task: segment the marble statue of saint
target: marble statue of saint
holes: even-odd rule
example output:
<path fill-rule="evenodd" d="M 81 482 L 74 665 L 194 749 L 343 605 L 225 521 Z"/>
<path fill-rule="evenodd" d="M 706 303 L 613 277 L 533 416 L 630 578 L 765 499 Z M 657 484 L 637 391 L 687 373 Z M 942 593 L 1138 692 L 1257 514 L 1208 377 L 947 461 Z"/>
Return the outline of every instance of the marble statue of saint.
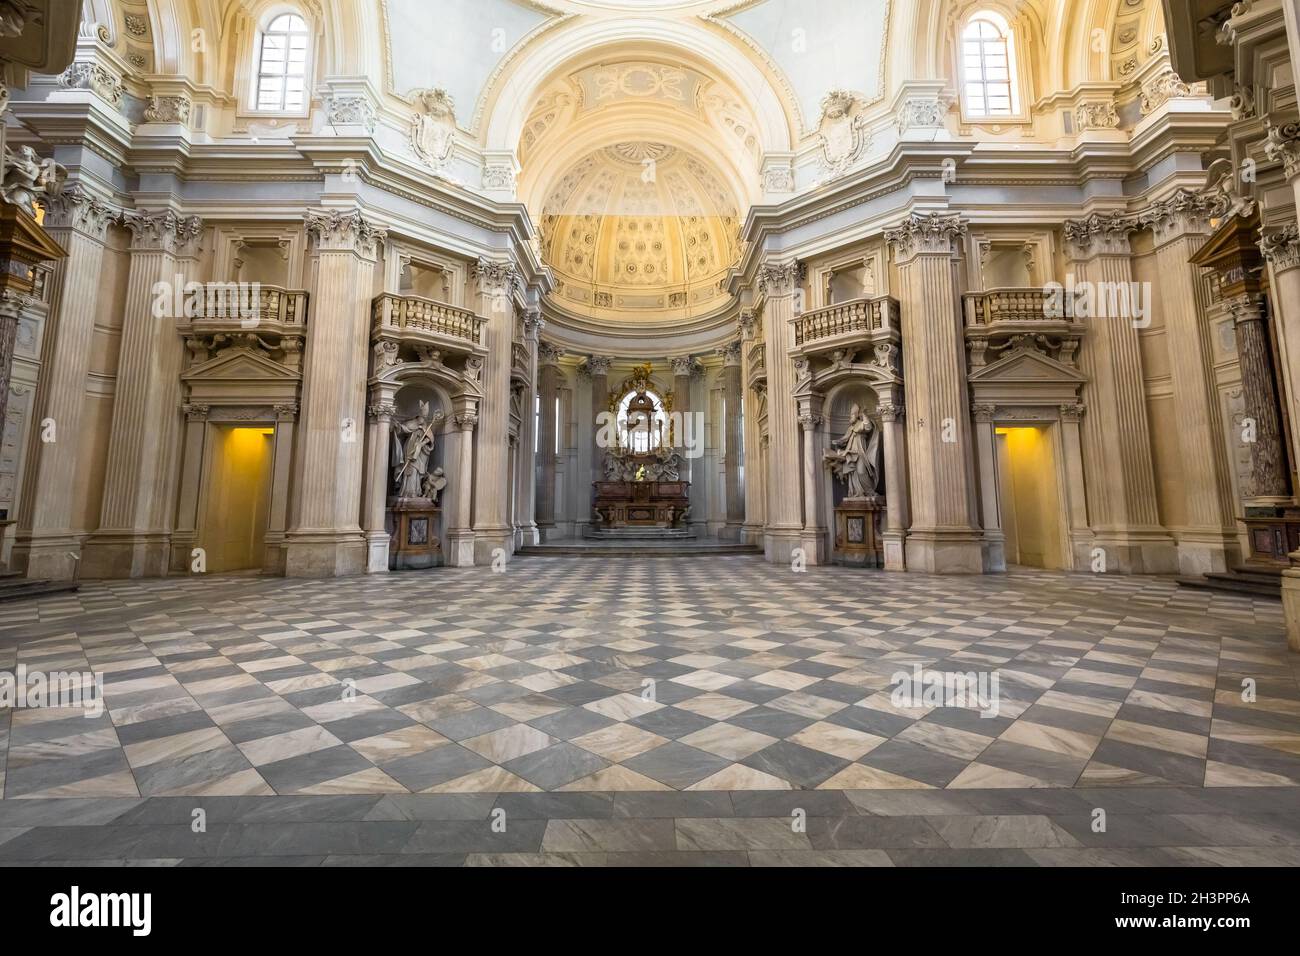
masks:
<path fill-rule="evenodd" d="M 394 469 L 394 480 L 399 498 L 418 498 L 429 497 L 424 493 L 426 479 L 429 475 L 429 465 L 435 444 L 434 430 L 445 417 L 441 411 L 431 416 L 429 402 L 420 401 L 418 407 L 418 415 L 407 420 L 394 422 L 391 464 Z"/>
<path fill-rule="evenodd" d="M 832 442 L 833 449 L 825 454 L 825 458 L 834 475 L 846 483 L 846 498 L 851 499 L 871 498 L 877 496 L 882 470 L 880 432 L 861 407 L 855 404 L 850 410 L 850 423 L 843 437 Z"/>

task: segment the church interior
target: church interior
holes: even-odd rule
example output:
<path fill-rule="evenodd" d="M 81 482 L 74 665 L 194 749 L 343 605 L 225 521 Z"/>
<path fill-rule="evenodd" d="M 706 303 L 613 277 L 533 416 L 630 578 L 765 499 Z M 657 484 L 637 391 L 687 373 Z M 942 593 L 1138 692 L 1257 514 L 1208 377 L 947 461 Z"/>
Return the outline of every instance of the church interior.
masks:
<path fill-rule="evenodd" d="M 0 421 L 0 863 L 226 862 L 683 865 L 1296 866 L 1300 854 L 1300 0 L 0 0 Z M 228 808 L 225 839 L 211 842 L 174 818 L 187 807 Z M 307 809 L 263 840 L 251 808 L 291 799 Z M 97 808 L 91 842 L 66 832 L 71 804 Z M 489 823 L 500 807 L 524 820 L 499 833 Z"/>

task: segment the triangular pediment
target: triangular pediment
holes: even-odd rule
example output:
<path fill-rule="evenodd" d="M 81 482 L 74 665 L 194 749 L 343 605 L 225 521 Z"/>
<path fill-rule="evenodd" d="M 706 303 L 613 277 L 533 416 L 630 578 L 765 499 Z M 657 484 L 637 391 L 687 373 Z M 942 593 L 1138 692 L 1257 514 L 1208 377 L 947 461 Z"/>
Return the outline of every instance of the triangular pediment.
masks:
<path fill-rule="evenodd" d="M 247 349 L 234 348 L 223 351 L 215 357 L 188 370 L 182 377 L 185 381 L 206 380 L 225 380 L 242 381 L 257 380 L 290 381 L 297 382 L 298 374 L 264 355 Z"/>
<path fill-rule="evenodd" d="M 1082 383 L 1086 378 L 1076 370 L 1033 349 L 1022 348 L 1014 350 L 990 365 L 972 371 L 968 377 L 972 383 L 1019 383 L 1023 384 L 1040 383 Z"/>

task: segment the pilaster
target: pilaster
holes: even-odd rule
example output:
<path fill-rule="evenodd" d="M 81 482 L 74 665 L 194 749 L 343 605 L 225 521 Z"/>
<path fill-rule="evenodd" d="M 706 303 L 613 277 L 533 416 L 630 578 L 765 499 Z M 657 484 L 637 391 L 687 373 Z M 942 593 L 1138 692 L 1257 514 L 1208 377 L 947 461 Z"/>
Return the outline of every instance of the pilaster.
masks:
<path fill-rule="evenodd" d="M 722 372 L 725 410 L 724 437 L 724 455 L 726 510 L 727 522 L 722 536 L 729 540 L 739 540 L 745 517 L 745 500 L 742 493 L 742 470 L 744 458 L 742 404 L 743 387 L 741 357 L 742 342 L 736 341 L 727 344 L 720 350 L 724 363 Z"/>
<path fill-rule="evenodd" d="M 757 281 L 766 301 L 763 309 L 768 375 L 768 429 L 769 445 L 767 455 L 768 504 L 764 538 L 765 557 L 770 563 L 790 563 L 795 550 L 801 547 L 803 523 L 800 502 L 800 453 L 796 403 L 793 396 L 794 374 L 790 354 L 794 346 L 795 295 L 804 277 L 804 267 L 795 261 L 768 262 L 759 269 Z"/>
<path fill-rule="evenodd" d="M 513 531 L 510 520 L 509 424 L 511 353 L 515 323 L 515 296 L 519 286 L 519 278 L 514 264 L 504 261 L 480 258 L 471 271 L 473 308 L 488 320 L 484 326 L 484 344 L 488 350 L 482 374 L 483 397 L 480 402 L 478 432 L 475 450 L 477 479 L 474 488 L 475 563 L 490 564 L 499 550 L 508 559 L 513 549 Z"/>

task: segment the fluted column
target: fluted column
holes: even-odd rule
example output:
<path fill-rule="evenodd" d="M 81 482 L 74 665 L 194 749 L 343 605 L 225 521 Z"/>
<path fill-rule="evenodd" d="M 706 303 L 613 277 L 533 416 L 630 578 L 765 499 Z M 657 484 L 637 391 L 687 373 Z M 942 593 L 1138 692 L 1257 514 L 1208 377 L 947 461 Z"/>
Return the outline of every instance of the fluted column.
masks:
<path fill-rule="evenodd" d="M 916 215 L 884 235 L 893 246 L 899 274 L 904 373 L 907 389 L 907 429 L 913 523 L 906 543 L 908 568 L 934 573 L 980 573 L 985 569 L 981 536 L 975 517 L 973 460 L 964 340 L 959 315 L 957 277 L 957 243 L 967 230 L 958 216 Z"/>
<path fill-rule="evenodd" d="M 681 448 L 682 464 L 680 475 L 683 481 L 693 482 L 695 478 L 694 460 L 687 456 L 685 428 L 691 427 L 691 440 L 700 443 L 699 448 L 703 448 L 704 435 L 695 430 L 692 423 L 689 427 L 686 423 L 691 413 L 692 404 L 691 399 L 692 382 L 697 370 L 695 359 L 689 355 L 670 359 L 673 376 L 673 412 L 678 414 L 682 422 L 681 431 L 674 435 L 674 443 Z M 693 510 L 698 522 L 704 520 L 705 516 Z M 692 498 L 698 499 L 693 493 Z"/>
<path fill-rule="evenodd" d="M 745 502 L 742 491 L 741 471 L 744 460 L 742 405 L 743 386 L 741 357 L 742 343 L 737 341 L 728 344 L 721 351 L 724 363 L 722 375 L 723 379 L 725 412 L 724 434 L 725 452 L 725 486 L 727 523 L 723 535 L 729 540 L 739 540 L 742 526 L 745 520 Z"/>
<path fill-rule="evenodd" d="M 447 434 L 445 452 L 449 477 L 454 475 L 455 484 L 448 487 L 449 497 L 444 518 L 449 524 L 447 535 L 446 564 L 455 567 L 466 567 L 475 565 L 475 534 L 472 528 L 472 513 L 471 509 L 474 471 L 474 432 L 478 422 L 477 415 L 471 412 L 461 412 L 454 417 L 455 429 Z"/>
<path fill-rule="evenodd" d="M 483 395 L 479 407 L 478 437 L 475 444 L 476 478 L 474 489 L 475 564 L 490 564 L 498 549 L 508 557 L 512 550 L 513 534 L 509 513 L 510 482 L 508 437 L 509 432 L 510 383 L 514 326 L 514 300 L 519 281 L 514 265 L 504 261 L 479 259 L 471 272 L 474 310 L 487 319 L 484 328 L 485 344 L 488 350 L 482 374 Z"/>
<path fill-rule="evenodd" d="M 1087 379 L 1082 393 L 1089 410 L 1083 421 L 1083 447 L 1092 542 L 1082 545 L 1076 541 L 1075 567 L 1100 567 L 1091 551 L 1100 547 L 1106 570 L 1133 573 L 1172 573 L 1179 568 L 1173 539 L 1159 523 L 1153 463 L 1138 330 L 1130 316 L 1079 316 L 1088 330 L 1080 351 L 1080 369 Z M 1129 235 L 1139 227 L 1134 218 L 1118 214 L 1094 214 L 1088 218 L 1065 222 L 1066 247 L 1076 273 L 1074 281 L 1094 290 L 1093 300 L 1108 296 L 1108 290 L 1134 288 Z"/>
<path fill-rule="evenodd" d="M 1067 566 L 1079 571 L 1091 566 L 1079 563 L 1080 555 L 1090 547 L 1092 538 L 1088 523 L 1088 515 L 1086 499 L 1086 482 L 1082 451 L 1081 422 L 1086 412 L 1085 406 L 1079 403 L 1059 406 L 1061 420 L 1061 444 L 1066 482 L 1063 491 L 1066 497 L 1068 524 L 1068 538 L 1072 552 L 1067 558 Z"/>
<path fill-rule="evenodd" d="M 193 547 L 206 545 L 198 539 L 201 486 L 207 442 L 209 405 L 188 404 L 182 407 L 185 421 L 183 443 L 183 461 L 178 499 L 176 526 L 172 535 L 170 569 L 173 573 L 189 573 L 193 562 Z"/>
<path fill-rule="evenodd" d="M 1005 536 L 1002 524 L 1000 491 L 997 461 L 995 405 L 974 405 L 971 410 L 977 449 L 982 521 L 988 549 L 988 570 L 999 572 L 1006 570 Z"/>
<path fill-rule="evenodd" d="M 35 423 L 52 422 L 54 428 L 53 441 L 44 427 L 33 428 L 25 459 L 23 491 L 19 509 L 13 564 L 32 578 L 62 580 L 75 578 L 83 529 L 72 527 L 73 490 L 78 470 L 86 464 L 78 460 L 83 441 L 82 424 L 107 227 L 118 212 L 77 185 L 48 203 L 44 227 L 70 255 L 56 262 L 49 280 L 52 296 L 41 348 L 41 370 L 33 412 Z"/>
<path fill-rule="evenodd" d="M 265 557 L 264 568 L 267 572 L 280 575 L 285 574 L 285 539 L 288 526 L 289 499 L 292 482 L 296 428 L 300 409 L 298 403 L 275 406 L 276 421 L 273 450 L 271 496 L 268 522 L 265 538 Z"/>
<path fill-rule="evenodd" d="M 910 522 L 910 505 L 906 456 L 906 438 L 905 411 L 902 405 L 890 401 L 881 403 L 878 407 L 882 422 L 886 501 L 886 520 L 883 535 L 884 566 L 886 571 L 905 571 L 907 567 L 905 551 L 906 530 Z"/>
<path fill-rule="evenodd" d="M 743 544 L 761 544 L 765 519 L 765 502 L 762 493 L 761 458 L 759 447 L 759 430 L 757 418 L 757 399 L 754 393 L 744 392 L 745 397 L 743 421 L 743 499 L 744 519 L 739 538 Z M 755 341 L 757 320 L 752 310 L 742 310 L 740 318 L 741 340 L 741 361 L 742 389 L 747 387 L 751 372 L 750 350 Z"/>
<path fill-rule="evenodd" d="M 826 564 L 830 558 L 828 542 L 829 531 L 825 521 L 825 488 L 824 457 L 826 448 L 825 429 L 821 398 L 815 395 L 801 403 L 799 420 L 802 436 L 803 531 L 801 545 L 808 565 Z"/>
<path fill-rule="evenodd" d="M 395 405 L 388 401 L 376 401 L 367 408 L 367 449 L 366 456 L 364 516 L 363 521 L 367 550 L 366 573 L 388 573 L 390 534 L 386 526 L 387 506 L 390 484 L 390 457 L 391 425 L 397 410 Z"/>
<path fill-rule="evenodd" d="M 543 540 L 555 536 L 556 495 L 557 421 L 556 405 L 558 396 L 559 363 L 564 351 L 548 342 L 541 342 L 538 348 L 540 413 L 538 432 L 536 463 L 537 487 L 537 524 Z"/>
<path fill-rule="evenodd" d="M 1286 228 L 1269 232 L 1262 239 L 1261 248 L 1267 262 L 1270 274 L 1271 300 L 1276 313 L 1275 327 L 1281 338 L 1278 350 L 1283 368 L 1279 369 L 1289 418 L 1291 422 L 1292 462 L 1300 462 L 1300 361 L 1300 226 L 1293 225 Z"/>
<path fill-rule="evenodd" d="M 286 536 L 286 575 L 292 577 L 327 577 L 362 573 L 367 565 L 366 545 L 361 526 L 366 385 L 370 353 L 368 346 L 371 296 L 378 245 L 385 235 L 357 210 L 310 212 L 306 228 L 316 241 L 316 281 L 311 297 L 311 312 L 305 356 L 299 443 L 301 451 L 290 528 Z"/>
<path fill-rule="evenodd" d="M 765 557 L 770 563 L 790 563 L 794 551 L 802 547 L 803 519 L 800 494 L 801 459 L 798 426 L 798 411 L 793 393 L 794 371 L 791 355 L 794 345 L 795 296 L 804 277 L 804 267 L 796 261 L 766 263 L 759 270 L 757 281 L 766 301 L 763 309 L 768 375 L 768 507 L 764 538 Z"/>
<path fill-rule="evenodd" d="M 1155 241 L 1161 311 L 1165 325 L 1180 464 L 1185 501 L 1185 525 L 1174 530 L 1178 546 L 1179 570 L 1188 575 L 1222 572 L 1237 563 L 1240 551 L 1236 536 L 1233 497 L 1213 367 L 1213 349 L 1206 315 L 1207 303 L 1201 268 L 1189 261 L 1207 240 L 1215 207 L 1212 200 L 1183 190 L 1144 213 L 1141 220 L 1152 228 Z"/>
<path fill-rule="evenodd" d="M 99 530 L 89 537 L 83 550 L 82 575 L 89 578 L 157 576 L 167 574 L 179 476 L 183 350 L 172 309 L 156 315 L 157 285 L 170 290 L 193 279 L 203 228 L 201 220 L 166 210 L 157 212 L 127 211 L 123 220 L 133 234 Z"/>
<path fill-rule="evenodd" d="M 521 420 L 516 473 L 516 545 L 520 547 L 538 545 L 540 536 L 536 518 L 537 493 L 536 444 L 537 434 L 534 425 L 534 417 L 539 391 L 539 336 L 545 326 L 540 311 L 533 309 L 526 312 L 523 318 L 525 348 L 528 352 L 528 377 L 532 385 L 524 396 Z"/>

